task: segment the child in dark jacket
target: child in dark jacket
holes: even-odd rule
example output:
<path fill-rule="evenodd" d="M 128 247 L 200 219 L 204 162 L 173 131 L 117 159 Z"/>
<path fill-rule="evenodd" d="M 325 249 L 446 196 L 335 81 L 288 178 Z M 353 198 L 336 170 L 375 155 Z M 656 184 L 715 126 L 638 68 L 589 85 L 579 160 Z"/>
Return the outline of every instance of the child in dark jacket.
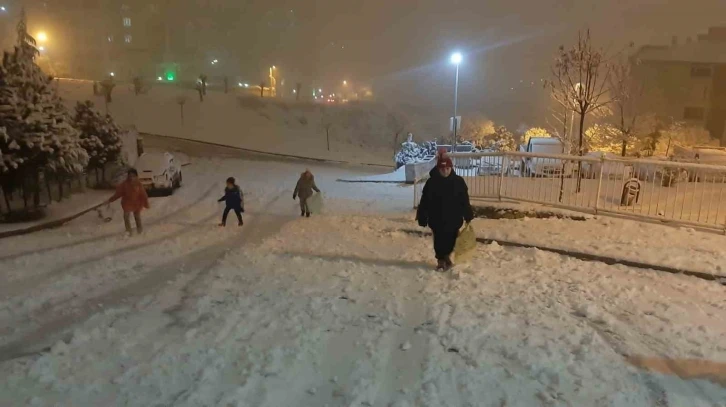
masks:
<path fill-rule="evenodd" d="M 226 226 L 226 221 L 229 211 L 233 209 L 238 219 L 238 226 L 242 226 L 243 222 L 241 214 L 244 212 L 244 203 L 243 194 L 240 188 L 235 183 L 235 178 L 229 177 L 226 182 L 227 184 L 223 196 L 217 201 L 220 202 L 225 201 L 226 205 L 223 214 L 222 221 L 219 226 Z"/>

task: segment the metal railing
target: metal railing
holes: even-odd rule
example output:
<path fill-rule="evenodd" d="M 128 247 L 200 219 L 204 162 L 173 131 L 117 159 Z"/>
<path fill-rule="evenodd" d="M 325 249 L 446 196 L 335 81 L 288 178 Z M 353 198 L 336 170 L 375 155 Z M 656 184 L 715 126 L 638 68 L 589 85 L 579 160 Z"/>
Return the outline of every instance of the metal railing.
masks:
<path fill-rule="evenodd" d="M 610 213 L 704 227 L 715 228 L 726 232 L 726 166 L 721 166 L 668 161 L 587 156 L 508 152 L 504 153 L 456 153 L 451 155 L 457 173 L 466 180 L 471 199 L 486 198 L 505 199 L 542 204 L 593 213 Z M 419 201 L 424 183 L 416 184 L 414 195 L 415 203 Z"/>

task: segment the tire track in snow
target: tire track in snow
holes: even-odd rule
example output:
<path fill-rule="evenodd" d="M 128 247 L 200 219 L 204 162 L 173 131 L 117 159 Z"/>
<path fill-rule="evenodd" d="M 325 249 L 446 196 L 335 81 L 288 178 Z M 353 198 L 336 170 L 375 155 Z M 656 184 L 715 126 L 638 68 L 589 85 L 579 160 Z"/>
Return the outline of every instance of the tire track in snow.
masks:
<path fill-rule="evenodd" d="M 297 217 L 263 214 L 249 221 L 236 238 L 227 240 L 219 244 L 203 248 L 149 270 L 139 279 L 113 290 L 91 298 L 81 299 L 70 299 L 44 314 L 46 321 L 42 321 L 37 329 L 25 334 L 21 338 L 8 343 L 0 348 L 0 362 L 6 361 L 47 351 L 47 347 L 60 339 L 68 342 L 72 334 L 69 329 L 87 319 L 97 312 L 113 307 L 126 306 L 131 302 L 157 292 L 158 288 L 163 288 L 176 277 L 191 274 L 192 278 L 183 286 L 182 291 L 187 291 L 189 287 L 193 287 L 192 283 L 203 278 L 223 260 L 225 253 L 244 244 L 255 244 L 281 230 L 284 224 Z M 282 192 L 262 207 L 268 208 L 280 200 L 287 192 Z M 76 300 L 81 304 L 74 306 L 67 303 Z M 65 312 L 69 308 L 76 308 L 74 313 Z M 183 300 L 179 306 L 185 305 Z"/>

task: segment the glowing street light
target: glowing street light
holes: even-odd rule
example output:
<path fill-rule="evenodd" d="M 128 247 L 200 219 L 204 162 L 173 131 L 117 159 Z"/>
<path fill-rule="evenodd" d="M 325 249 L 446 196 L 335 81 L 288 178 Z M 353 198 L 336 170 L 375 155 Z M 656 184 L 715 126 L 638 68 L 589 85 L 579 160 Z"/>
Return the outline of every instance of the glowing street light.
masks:
<path fill-rule="evenodd" d="M 0 6 L 0 11 L 4 12 L 8 10 L 6 8 L 5 6 Z"/>
<path fill-rule="evenodd" d="M 463 58 L 463 56 L 460 52 L 456 52 L 452 54 L 450 60 L 452 64 L 458 65 L 462 62 Z"/>
<path fill-rule="evenodd" d="M 47 41 L 48 38 L 46 33 L 42 31 L 37 34 L 37 40 L 41 42 L 43 42 Z"/>
<path fill-rule="evenodd" d="M 459 52 L 454 52 L 450 58 L 450 62 L 456 65 L 456 71 L 454 103 L 453 127 L 454 143 L 454 151 L 456 151 L 457 139 L 458 117 L 457 119 L 458 101 L 458 93 L 459 71 L 459 66 L 463 59 L 463 55 Z"/>
<path fill-rule="evenodd" d="M 344 80 L 343 83 L 344 86 L 347 86 L 348 82 L 347 84 L 347 80 Z"/>
<path fill-rule="evenodd" d="M 162 81 L 164 79 L 160 76 L 158 77 L 157 78 L 158 81 Z"/>
<path fill-rule="evenodd" d="M 114 72 L 110 72 L 110 76 L 113 77 L 115 76 L 115 73 Z"/>

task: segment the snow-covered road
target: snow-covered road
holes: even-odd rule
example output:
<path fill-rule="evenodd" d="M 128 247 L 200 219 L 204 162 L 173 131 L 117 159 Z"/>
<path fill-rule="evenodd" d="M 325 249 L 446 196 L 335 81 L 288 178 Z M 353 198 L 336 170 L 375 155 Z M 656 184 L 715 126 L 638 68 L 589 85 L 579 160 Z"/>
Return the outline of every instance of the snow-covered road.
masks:
<path fill-rule="evenodd" d="M 229 157 L 222 159 L 197 158 L 184 172 L 185 184 L 173 197 L 152 199 L 145 235 L 123 239 L 118 212 L 108 225 L 89 215 L 59 229 L 0 241 L 0 405 L 75 406 L 537 406 L 726 406 L 726 290 L 719 284 L 688 277 L 580 261 L 532 249 L 504 248 L 494 245 L 480 247 L 469 265 L 460 266 L 458 278 L 432 272 L 430 240 L 400 232 L 412 228 L 411 189 L 394 185 L 335 183 L 338 178 L 359 175 L 372 170 Z M 296 177 L 309 165 L 326 197 L 324 215 L 300 220 L 291 195 Z M 216 202 L 227 176 L 235 176 L 246 193 L 245 227 L 216 228 L 221 208 Z M 481 222 L 481 229 L 510 228 L 509 220 Z M 567 235 L 567 221 L 558 221 L 556 234 Z M 719 244 L 709 234 L 707 249 L 717 253 Z M 702 235 L 683 231 L 692 241 Z M 582 234 L 582 222 L 571 229 Z"/>

